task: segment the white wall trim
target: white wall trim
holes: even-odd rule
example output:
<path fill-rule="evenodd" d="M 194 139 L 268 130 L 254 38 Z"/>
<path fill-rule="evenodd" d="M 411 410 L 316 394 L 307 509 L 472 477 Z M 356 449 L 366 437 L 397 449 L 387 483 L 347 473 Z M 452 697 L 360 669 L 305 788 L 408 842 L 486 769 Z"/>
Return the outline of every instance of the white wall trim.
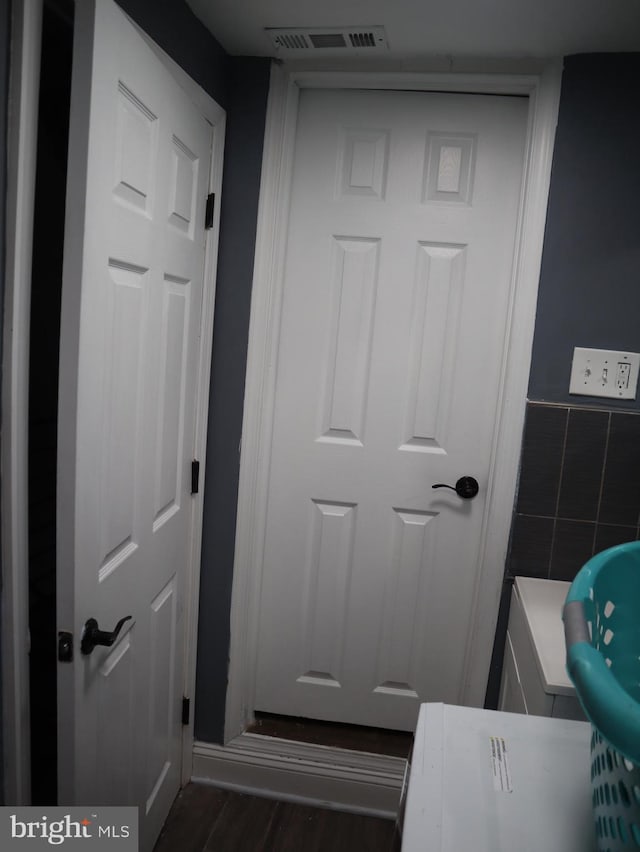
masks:
<path fill-rule="evenodd" d="M 493 458 L 487 520 L 475 584 L 476 609 L 473 636 L 467 651 L 462 699 L 470 705 L 482 705 L 484 700 L 517 477 L 534 327 L 536 302 L 561 76 L 560 62 L 552 62 L 542 74 L 511 74 L 291 71 L 273 64 L 266 127 L 255 258 L 245 397 L 231 617 L 230 663 L 226 706 L 225 743 L 240 735 L 253 720 L 257 632 L 275 384 L 275 376 L 284 258 L 298 96 L 301 88 L 379 88 L 525 95 L 529 97 L 529 117 L 526 160 L 514 271 L 509 340 L 505 350 L 500 413 Z"/>
<path fill-rule="evenodd" d="M 385 90 L 455 92 L 494 94 L 515 94 L 529 96 L 537 87 L 540 77 L 534 74 L 518 74 L 452 73 L 432 72 L 426 73 L 371 71 L 364 72 L 308 71 L 292 71 L 289 75 L 291 80 L 298 88 L 345 89 L 366 89 Z"/>
<path fill-rule="evenodd" d="M 546 216 L 561 83 L 561 64 L 553 63 L 537 80 L 530 92 L 529 122 L 521 204 L 512 273 L 512 289 L 507 344 L 504 352 L 498 425 L 494 437 L 482 550 L 475 583 L 474 621 L 470 632 L 465 662 L 463 703 L 469 706 L 483 707 L 494 639 L 515 496 L 525 414 Z"/>
<path fill-rule="evenodd" d="M 4 804 L 27 805 L 31 802 L 28 619 L 28 396 L 31 273 L 42 19 L 42 0 L 14 0 L 11 30 L 11 54 L 7 148 L 6 247 L 2 381 L 2 489 L 1 493 L 2 577 L 2 693 L 4 784 Z"/>
<path fill-rule="evenodd" d="M 272 63 L 260 189 L 245 392 L 231 613 L 230 662 L 226 706 L 224 741 L 228 742 L 242 733 L 253 720 L 253 691 L 261 578 L 258 566 L 262 564 L 262 542 L 265 522 L 268 464 L 260 463 L 259 453 L 270 444 L 275 384 L 275 365 L 278 343 L 281 288 L 276 285 L 284 269 L 284 241 L 275 235 L 281 235 L 288 217 L 289 191 L 299 88 L 276 63 Z"/>
<path fill-rule="evenodd" d="M 244 733 L 224 746 L 195 742 L 193 753 L 193 781 L 211 783 L 219 787 L 280 799 L 392 819 L 396 817 L 407 761 L 403 758 L 354 751 L 248 733 Z"/>

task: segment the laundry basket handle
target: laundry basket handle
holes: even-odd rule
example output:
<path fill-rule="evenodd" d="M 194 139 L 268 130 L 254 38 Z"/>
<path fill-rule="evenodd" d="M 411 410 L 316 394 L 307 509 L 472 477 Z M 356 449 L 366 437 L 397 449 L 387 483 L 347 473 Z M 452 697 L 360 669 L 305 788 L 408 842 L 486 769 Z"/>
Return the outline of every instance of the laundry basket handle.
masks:
<path fill-rule="evenodd" d="M 566 646 L 567 650 L 577 643 L 585 642 L 590 644 L 591 638 L 588 624 L 585 615 L 583 602 L 579 600 L 574 600 L 565 604 L 563 614 L 565 637 Z"/>

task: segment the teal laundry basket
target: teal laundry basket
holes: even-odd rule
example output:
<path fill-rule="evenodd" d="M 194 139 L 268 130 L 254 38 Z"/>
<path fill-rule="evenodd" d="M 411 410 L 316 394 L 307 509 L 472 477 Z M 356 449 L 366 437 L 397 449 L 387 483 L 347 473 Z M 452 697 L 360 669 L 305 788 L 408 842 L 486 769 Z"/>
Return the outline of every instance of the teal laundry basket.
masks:
<path fill-rule="evenodd" d="M 567 669 L 586 715 L 592 724 L 591 753 L 592 796 L 598 852 L 615 852 L 632 849 L 640 850 L 640 541 L 614 547 L 596 555 L 584 565 L 570 587 L 563 613 L 567 651 Z"/>

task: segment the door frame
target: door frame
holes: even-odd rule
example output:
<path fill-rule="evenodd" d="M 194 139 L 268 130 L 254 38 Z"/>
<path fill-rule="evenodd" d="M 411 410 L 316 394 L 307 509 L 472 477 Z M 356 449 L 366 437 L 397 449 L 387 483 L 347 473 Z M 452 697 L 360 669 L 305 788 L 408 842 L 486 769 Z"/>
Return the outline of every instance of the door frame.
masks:
<path fill-rule="evenodd" d="M 529 107 L 523 179 L 512 274 L 508 330 L 503 356 L 500 400 L 492 454 L 486 510 L 481 542 L 481 555 L 475 580 L 473 624 L 465 658 L 464 702 L 472 706 L 483 706 L 494 638 L 519 465 L 550 178 L 561 83 L 561 61 L 551 61 L 534 73 L 437 73 L 310 71 L 272 64 L 259 203 L 246 378 L 231 613 L 231 628 L 224 739 L 226 744 L 253 723 L 259 613 L 277 363 L 287 232 L 299 94 L 302 89 L 370 89 L 520 95 L 528 97 Z"/>
<path fill-rule="evenodd" d="M 1 468 L 0 516 L 2 545 L 2 746 L 4 769 L 4 795 L 6 804 L 26 805 L 30 803 L 31 774 L 30 751 L 28 576 L 28 396 L 32 244 L 36 167 L 42 20 L 42 0 L 13 0 L 10 34 L 9 107 L 7 134 L 6 236 L 5 285 L 3 313 Z"/>
<path fill-rule="evenodd" d="M 37 129 L 43 0 L 13 0 L 10 51 L 9 117 L 7 137 L 7 214 L 2 366 L 2 404 L 0 520 L 2 571 L 2 725 L 3 773 L 5 804 L 30 805 L 30 718 L 28 612 L 28 417 L 31 263 L 37 143 Z M 225 111 L 128 16 L 129 21 L 185 91 L 200 112 L 214 128 L 208 191 L 216 194 L 213 225 L 206 236 L 202 314 L 198 360 L 194 455 L 205 468 L 208 411 L 226 115 Z M 184 695 L 192 699 L 195 694 L 198 608 L 204 490 L 202 486 L 194 499 L 189 558 L 185 573 L 184 601 L 185 609 L 185 658 Z M 187 783 L 192 775 L 194 712 L 183 730 L 181 784 Z"/>

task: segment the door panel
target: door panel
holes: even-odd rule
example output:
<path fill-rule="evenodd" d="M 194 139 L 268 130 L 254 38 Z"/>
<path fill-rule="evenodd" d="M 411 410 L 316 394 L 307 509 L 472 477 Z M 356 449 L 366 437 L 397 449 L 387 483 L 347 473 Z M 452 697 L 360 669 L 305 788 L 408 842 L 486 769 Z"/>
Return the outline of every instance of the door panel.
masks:
<path fill-rule="evenodd" d="M 163 279 L 160 374 L 161 378 L 161 391 L 158 397 L 157 421 L 157 450 L 155 468 L 154 533 L 180 509 L 180 496 L 183 490 L 183 467 L 184 397 L 187 383 L 189 315 L 190 311 L 190 282 L 165 273 Z"/>
<path fill-rule="evenodd" d="M 375 678 L 375 692 L 393 694 L 415 698 L 418 679 L 417 666 L 419 662 L 414 631 L 419 619 L 417 610 L 421 596 L 423 562 L 428 562 L 428 552 L 432 544 L 430 521 L 434 520 L 435 514 L 414 511 L 410 512 L 393 509 L 391 573 L 384 596 L 382 621 L 380 627 L 380 639 Z"/>
<path fill-rule="evenodd" d="M 149 720 L 147 754 L 147 786 L 146 815 L 151 811 L 175 760 L 173 745 L 175 730 L 176 663 L 174 654 L 177 638 L 177 594 L 178 578 L 176 574 L 150 604 L 150 623 L 149 694 L 154 697 L 149 709 Z"/>
<path fill-rule="evenodd" d="M 353 505 L 312 501 L 310 509 L 311 519 L 310 549 L 305 596 L 306 605 L 303 621 L 305 627 L 301 681 L 312 684 L 316 681 L 338 685 L 342 678 L 348 595 L 352 567 L 355 524 L 355 509 Z"/>
<path fill-rule="evenodd" d="M 450 403 L 450 394 L 455 364 L 457 332 L 460 314 L 465 276 L 466 246 L 419 243 L 417 248 L 415 270 L 415 290 L 412 308 L 413 315 L 409 343 L 405 439 L 399 450 L 413 450 L 426 453 L 443 452 L 443 448 L 438 441 L 438 435 L 448 434 Z"/>
<path fill-rule="evenodd" d="M 106 302 L 103 323 L 104 340 L 93 344 L 112 354 L 100 364 L 104 391 L 97 410 L 101 432 L 100 496 L 102 532 L 102 558 L 99 577 L 101 583 L 114 571 L 123 569 L 128 559 L 135 553 L 140 536 L 139 518 L 134 511 L 136 500 L 136 482 L 140 475 L 143 441 L 140 399 L 143 391 L 143 368 L 144 326 L 143 303 L 148 296 L 148 270 L 128 267 L 125 263 L 109 260 L 104 283 Z"/>
<path fill-rule="evenodd" d="M 61 803 L 139 805 L 142 850 L 150 850 L 180 785 L 182 737 L 181 704 L 184 685 L 184 575 L 190 559 L 193 512 L 189 473 L 193 453 L 205 252 L 204 218 L 214 129 L 112 0 L 78 4 L 74 53 L 71 136 L 62 314 L 58 516 L 59 566 L 58 607 L 60 628 L 81 636 L 85 620 L 94 616 L 103 630 L 111 630 L 121 617 L 131 615 L 112 648 L 98 647 L 87 657 L 77 650 L 72 664 L 59 664 L 59 786 Z"/>
<path fill-rule="evenodd" d="M 261 602 L 256 706 L 259 710 L 412 730 L 420 700 L 459 702 L 489 481 L 511 290 L 511 270 L 520 197 L 527 112 L 527 99 L 415 93 L 304 90 L 300 97 L 278 360 Z M 482 487 L 476 499 L 464 502 L 452 491 L 432 491 L 433 483 L 453 483 L 462 475 L 474 475 Z"/>
<path fill-rule="evenodd" d="M 325 360 L 327 377 L 323 426 L 318 439 L 330 442 L 354 442 L 361 445 L 364 422 L 377 277 L 379 261 L 378 240 L 335 238 L 332 246 L 334 275 L 331 285 L 332 316 L 330 322 L 328 351 Z"/>

